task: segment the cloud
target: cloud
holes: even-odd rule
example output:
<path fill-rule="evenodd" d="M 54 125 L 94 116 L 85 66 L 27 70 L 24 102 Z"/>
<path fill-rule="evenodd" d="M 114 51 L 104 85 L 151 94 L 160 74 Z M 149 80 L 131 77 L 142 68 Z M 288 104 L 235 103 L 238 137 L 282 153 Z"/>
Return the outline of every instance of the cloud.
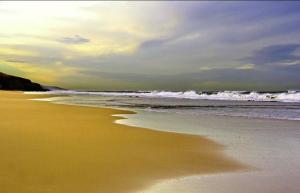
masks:
<path fill-rule="evenodd" d="M 158 48 L 156 47 L 162 46 L 171 39 L 169 38 L 156 38 L 158 39 L 153 39 L 147 40 L 141 43 L 139 47 L 139 49 Z"/>
<path fill-rule="evenodd" d="M 201 38 L 201 34 L 196 32 L 196 33 L 177 34 L 166 37 L 161 37 L 153 39 L 146 40 L 142 42 L 139 46 L 139 49 L 142 50 L 154 48 L 155 49 L 160 48 L 164 46 L 168 46 L 170 47 L 176 45 L 188 44 L 192 44 L 200 38 Z"/>
<path fill-rule="evenodd" d="M 41 66 L 38 64 L 31 63 L 17 62 L 0 61 L 0 71 L 1 71 L 14 74 L 20 74 L 23 76 L 39 82 L 45 84 L 54 84 L 59 81 L 69 76 L 73 76 L 79 73 L 80 69 L 78 68 L 66 66 L 62 64 L 56 64 L 56 66 Z M 17 69 L 18 71 L 15 70 Z"/>
<path fill-rule="evenodd" d="M 300 44 L 286 44 L 284 45 L 276 45 L 268 46 L 253 52 L 252 56 L 245 58 L 244 60 L 254 64 L 257 65 L 279 65 L 279 66 L 291 64 L 295 65 L 296 64 L 300 64 L 299 59 L 300 61 L 300 56 L 295 55 L 294 53 L 299 47 L 300 49 Z"/>
<path fill-rule="evenodd" d="M 56 40 L 58 41 L 65 44 L 82 44 L 90 42 L 90 40 L 86 38 L 82 37 L 78 35 L 76 35 L 72 37 L 64 37 L 60 39 Z"/>
<path fill-rule="evenodd" d="M 90 70 L 81 72 L 87 80 L 82 80 L 83 81 L 92 82 L 96 88 L 102 83 L 99 81 L 90 81 L 99 79 L 109 81 L 121 84 L 128 89 L 151 90 L 155 89 L 170 90 L 187 90 L 191 89 L 200 90 L 222 90 L 226 89 L 233 90 L 276 90 L 293 88 L 298 87 L 296 83 L 300 81 L 298 74 L 300 67 L 294 66 L 289 66 L 287 67 L 276 67 L 276 69 L 271 69 L 263 71 L 252 69 L 215 69 L 199 72 L 175 74 L 164 75 L 154 74 L 129 73 L 123 72 L 104 72 L 99 69 L 98 71 L 92 71 Z M 81 80 L 75 80 L 80 82 Z M 105 88 L 109 90 L 109 87 Z"/>
<path fill-rule="evenodd" d="M 205 88 L 221 86 L 226 83 L 227 87 L 239 83 L 241 89 L 249 84 L 259 87 L 263 85 L 289 85 L 299 83 L 300 51 L 300 47 L 299 2 L 198 2 L 152 2 L 142 3 L 120 2 L 112 3 L 88 2 L 84 4 L 64 3 L 49 2 L 50 6 L 59 10 L 54 13 L 49 9 L 48 5 L 41 4 L 39 8 L 24 10 L 24 6 L 17 3 L 11 6 L 9 10 L 16 10 L 22 14 L 11 14 L 1 13 L 0 22 L 3 27 L 0 36 L 0 57 L 8 63 L 19 63 L 14 68 L 25 69 L 28 75 L 41 74 L 41 81 L 45 73 L 51 74 L 64 67 L 73 73 L 64 73 L 61 77 L 51 76 L 58 79 L 57 85 L 62 87 L 66 85 L 75 86 L 80 83 L 82 87 L 99 89 L 104 88 L 110 89 L 132 87 L 142 89 L 147 87 L 152 89 L 193 88 Z M 34 64 L 34 71 L 24 65 L 19 64 Z M 78 69 L 82 78 L 78 78 Z M 44 69 L 39 73 L 38 68 Z"/>

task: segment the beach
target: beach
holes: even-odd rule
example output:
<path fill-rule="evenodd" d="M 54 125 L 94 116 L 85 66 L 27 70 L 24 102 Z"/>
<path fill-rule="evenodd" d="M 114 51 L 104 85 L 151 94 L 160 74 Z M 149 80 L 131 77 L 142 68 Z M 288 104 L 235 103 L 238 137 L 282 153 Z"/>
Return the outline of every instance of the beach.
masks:
<path fill-rule="evenodd" d="M 49 97 L 41 95 L 36 96 L 24 94 L 20 92 L 12 92 L 0 91 L 1 116 L 0 129 L 0 193 L 65 193 L 69 192 L 76 193 L 123 193 L 139 191 L 162 180 L 194 175 L 227 172 L 231 172 L 246 169 L 244 165 L 226 156 L 223 151 L 224 146 L 204 137 L 194 135 L 174 133 L 116 124 L 115 121 L 123 118 L 112 115 L 121 114 L 132 114 L 132 111 L 117 110 L 108 108 L 83 107 L 50 103 L 46 102 L 29 100 L 34 98 Z"/>
<path fill-rule="evenodd" d="M 38 2 L 0 1 L 0 193 L 300 193 L 300 26 L 300 1 L 226 1 L 222 2 L 208 1 L 152 1 L 142 2 L 108 1 L 56 1 Z"/>
<path fill-rule="evenodd" d="M 137 112 L 135 114 L 122 114 L 123 119 L 115 120 L 119 124 L 168 132 L 190 134 L 205 137 L 223 145 L 225 154 L 230 157 L 252 167 L 253 169 L 221 173 L 223 172 L 171 178 L 159 181 L 153 185 L 136 193 L 180 193 L 184 192 L 191 193 L 207 192 L 214 193 L 253 193 L 280 193 L 284 192 L 299 193 L 300 189 L 298 184 L 300 163 L 299 123 L 300 117 L 300 109 L 299 102 L 281 102 L 261 101 L 261 96 L 256 99 L 259 101 L 189 99 L 181 94 L 169 92 L 169 96 L 144 96 L 132 97 L 132 95 L 141 95 L 141 93 L 123 92 L 116 93 L 68 91 L 64 93 L 60 91 L 50 91 L 51 98 L 35 99 L 48 101 L 52 103 L 103 108 L 115 108 Z M 276 95 L 286 96 L 285 101 L 292 98 L 297 99 L 298 93 L 277 93 Z M 241 99 L 247 98 L 247 94 L 241 95 Z M 34 94 L 45 94 L 42 92 Z M 267 95 L 262 92 L 262 96 Z"/>

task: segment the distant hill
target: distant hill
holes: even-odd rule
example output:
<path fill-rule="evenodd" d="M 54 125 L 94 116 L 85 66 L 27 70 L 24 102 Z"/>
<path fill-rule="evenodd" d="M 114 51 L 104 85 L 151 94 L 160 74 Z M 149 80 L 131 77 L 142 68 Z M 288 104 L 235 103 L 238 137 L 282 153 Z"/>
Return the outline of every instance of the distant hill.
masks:
<path fill-rule="evenodd" d="M 44 87 L 37 83 L 32 82 L 31 80 L 15 76 L 10 75 L 0 72 L 0 90 L 12 90 L 31 91 L 47 91 L 48 89 Z"/>
<path fill-rule="evenodd" d="M 46 89 L 51 91 L 56 90 L 67 90 L 67 89 L 55 86 L 50 86 L 42 85 L 42 87 Z"/>

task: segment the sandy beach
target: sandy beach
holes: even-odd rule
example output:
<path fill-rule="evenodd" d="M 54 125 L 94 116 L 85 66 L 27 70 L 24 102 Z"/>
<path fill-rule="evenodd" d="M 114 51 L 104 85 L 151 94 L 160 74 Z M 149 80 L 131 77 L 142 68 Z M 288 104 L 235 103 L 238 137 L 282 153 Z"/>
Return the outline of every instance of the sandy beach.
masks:
<path fill-rule="evenodd" d="M 54 104 L 46 102 L 27 100 L 39 96 L 25 95 L 20 92 L 10 92 L 0 91 L 1 118 L 0 125 L 0 193 L 65 193 L 69 192 L 76 193 L 118 193 L 135 192 L 155 183 L 161 180 L 198 174 L 205 174 L 241 170 L 243 166 L 227 157 L 223 153 L 223 146 L 203 137 L 159 131 L 127 126 L 113 123 L 121 117 L 111 116 L 115 114 L 125 114 L 130 112 L 105 108 L 96 108 Z"/>

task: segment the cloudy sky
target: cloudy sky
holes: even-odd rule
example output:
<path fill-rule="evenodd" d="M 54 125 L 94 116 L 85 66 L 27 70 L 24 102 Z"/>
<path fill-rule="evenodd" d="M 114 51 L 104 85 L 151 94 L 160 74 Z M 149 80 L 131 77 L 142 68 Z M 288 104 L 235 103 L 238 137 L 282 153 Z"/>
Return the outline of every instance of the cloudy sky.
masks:
<path fill-rule="evenodd" d="M 74 89 L 101 90 L 128 90 L 142 89 L 187 90 L 191 89 L 210 90 L 261 90 L 300 89 L 300 2 L 265 2 L 243 1 L 207 2 L 203 1 L 195 2 L 80 2 L 6 2 L 0 1 L 0 71 L 11 74 L 25 77 L 44 84 L 53 85 Z"/>

